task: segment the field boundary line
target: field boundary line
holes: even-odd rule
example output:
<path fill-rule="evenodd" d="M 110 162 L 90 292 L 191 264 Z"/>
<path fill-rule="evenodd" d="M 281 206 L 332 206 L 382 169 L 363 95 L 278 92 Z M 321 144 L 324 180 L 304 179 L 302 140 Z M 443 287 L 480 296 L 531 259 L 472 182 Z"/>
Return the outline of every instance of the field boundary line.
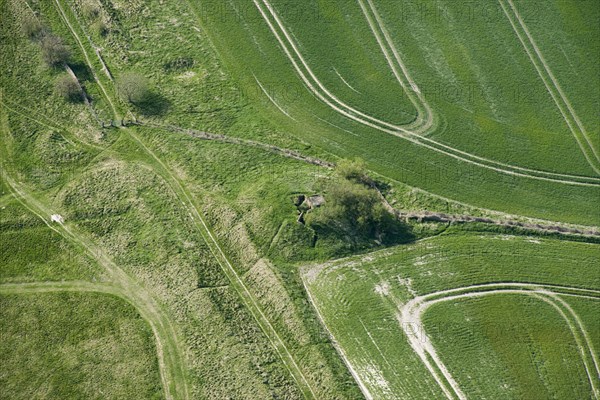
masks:
<path fill-rule="evenodd" d="M 400 137 L 413 143 L 464 162 L 505 174 L 571 185 L 586 186 L 600 186 L 600 178 L 556 173 L 531 169 L 507 164 L 471 154 L 417 134 L 409 130 L 399 127 L 392 130 L 361 118 L 360 114 L 342 109 L 329 100 L 315 88 L 300 67 L 260 4 L 258 0 L 253 0 L 255 5 L 296 71 L 311 92 L 332 109 L 354 121 L 377 130 Z M 313 73 L 304 60 L 270 4 L 266 0 L 262 0 L 285 36 L 289 44 L 306 69 L 308 73 L 319 87 L 323 89 L 328 97 L 332 96 Z"/>
<path fill-rule="evenodd" d="M 306 280 L 304 277 L 304 272 L 301 272 L 300 276 L 308 299 L 320 322 L 320 323 L 327 333 L 330 339 L 332 344 L 338 353 L 359 387 L 361 391 L 367 400 L 373 400 L 373 396 L 349 360 L 343 349 L 339 344 L 336 339 L 327 326 L 323 317 L 318 308 L 310 291 L 307 286 Z"/>
<path fill-rule="evenodd" d="M 507 227 L 520 228 L 542 232 L 552 232 L 564 235 L 600 236 L 600 232 L 589 226 L 570 224 L 562 227 L 562 222 L 557 221 L 534 219 L 518 215 L 502 213 L 497 211 L 474 207 L 485 212 L 498 214 L 494 217 L 459 214 L 453 214 L 423 210 L 419 211 L 405 211 L 394 208 L 380 192 L 380 196 L 388 210 L 399 218 L 403 219 L 438 220 L 442 222 L 473 223 L 479 223 L 494 224 Z M 296 150 L 284 148 L 269 144 L 222 134 L 218 134 L 174 125 L 165 125 L 140 121 L 137 124 L 176 133 L 181 133 L 201 140 L 216 141 L 223 143 L 254 147 L 284 157 L 329 169 L 335 168 L 335 163 L 318 158 L 301 154 Z M 459 202 L 423 191 L 428 194 L 452 203 L 467 207 L 473 206 Z M 517 217 L 528 218 L 529 222 L 518 221 Z M 389 178 L 392 182 L 405 185 L 405 184 Z"/>
<path fill-rule="evenodd" d="M 597 174 L 600 174 L 600 159 L 583 126 L 545 60 L 513 3 L 512 0 L 507 0 L 509 7 L 519 23 L 537 58 L 537 63 L 531 50 L 527 45 L 522 33 L 520 33 L 503 0 L 498 0 L 503 11 L 534 67 L 564 119 L 588 163 Z M 551 81 L 558 95 L 558 97 L 547 80 Z M 570 119 L 564 109 L 565 105 L 573 121 Z M 574 127 L 573 120 L 579 131 L 579 135 Z M 540 63 L 546 72 L 546 77 L 542 69 L 538 63 Z M 559 103 L 562 99 L 562 105 Z M 583 141 L 580 136 L 583 136 Z"/>
<path fill-rule="evenodd" d="M 565 286 L 507 282 L 474 285 L 439 291 L 415 297 L 401 307 L 397 315 L 398 320 L 411 346 L 420 358 L 450 400 L 454 397 L 444 390 L 445 385 L 429 361 L 430 357 L 460 400 L 466 400 L 466 397 L 448 370 L 439 357 L 429 338 L 423 328 L 421 317 L 427 308 L 436 303 L 466 298 L 480 297 L 495 294 L 521 294 L 539 297 L 539 295 L 555 295 L 560 294 L 560 290 L 567 291 L 566 295 L 580 297 L 575 292 L 590 293 L 597 294 L 593 298 L 600 301 L 600 291 Z M 553 303 L 565 320 L 571 331 L 582 355 L 582 360 L 590 381 L 590 385 L 595 396 L 599 395 L 586 358 L 586 352 L 575 332 L 575 328 L 558 306 Z M 591 355 L 598 373 L 598 365 L 585 330 L 581 323 L 579 327 L 587 345 L 587 351 Z M 575 312 L 569 306 L 569 311 L 579 324 L 580 320 Z M 420 337 L 415 335 L 415 329 L 420 329 Z M 586 293 L 581 296 L 588 298 Z"/>
<path fill-rule="evenodd" d="M 416 219 L 429 220 L 438 219 L 443 222 L 474 223 L 478 222 L 509 227 L 515 227 L 544 232 L 553 232 L 566 235 L 600 236 L 600 231 L 590 230 L 590 226 L 574 225 L 570 227 L 555 226 L 561 222 L 542 220 L 535 222 L 520 222 L 515 219 L 518 215 L 506 215 L 505 220 L 496 218 L 467 215 L 462 214 L 456 215 L 441 212 L 421 211 L 404 211 L 393 208 L 381 193 L 381 197 L 389 210 L 399 218 L 406 219 Z M 203 140 L 254 147 L 284 157 L 330 169 L 335 167 L 335 163 L 302 154 L 297 151 L 251 140 L 197 130 L 192 128 L 138 121 L 138 125 L 161 129 L 169 132 L 182 133 Z M 0 104 L 4 104 L 6 109 L 51 129 L 69 132 L 75 140 L 84 146 L 112 154 L 115 154 L 107 148 L 83 141 L 67 129 L 54 121 L 44 122 L 6 105 L 16 106 L 26 109 L 30 114 L 35 114 L 35 111 L 7 100 L 6 96 L 0 97 Z M 451 203 L 457 201 L 433 195 Z M 484 211 L 498 213 L 497 211 L 483 209 Z M 459 203 L 464 206 L 470 206 L 467 204 Z"/>

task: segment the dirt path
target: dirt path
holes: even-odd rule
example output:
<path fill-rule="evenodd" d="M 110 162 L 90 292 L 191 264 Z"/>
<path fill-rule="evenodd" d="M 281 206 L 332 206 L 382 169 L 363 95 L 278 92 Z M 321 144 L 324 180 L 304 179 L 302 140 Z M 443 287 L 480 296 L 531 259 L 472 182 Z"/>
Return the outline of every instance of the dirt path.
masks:
<path fill-rule="evenodd" d="M 48 128 L 59 133 L 64 139 L 66 141 L 75 147 L 78 146 L 71 139 L 75 140 L 80 145 L 86 148 L 101 151 L 101 152 L 106 150 L 106 148 L 83 140 L 71 131 L 54 121 L 52 121 L 45 115 L 9 100 L 0 93 L 0 104 L 8 111 L 18 115 L 37 124 Z M 69 133 L 70 138 L 67 138 L 64 133 Z"/>
<path fill-rule="evenodd" d="M 136 307 L 142 316 L 149 324 L 156 339 L 157 352 L 161 376 L 166 399 L 188 398 L 188 391 L 185 372 L 183 368 L 183 357 L 175 330 L 163 310 L 143 286 L 139 284 L 116 265 L 112 261 L 105 253 L 103 249 L 97 246 L 75 227 L 68 224 L 50 222 L 50 216 L 55 213 L 27 191 L 11 177 L 6 165 L 2 165 L 4 181 L 16 199 L 27 209 L 43 221 L 49 228 L 63 237 L 85 252 L 94 259 L 105 269 L 114 287 L 118 287 L 121 295 L 126 295 L 128 301 Z"/>
<path fill-rule="evenodd" d="M 288 112 L 284 110 L 282 106 L 279 105 L 276 101 L 268 92 L 255 75 L 254 77 L 256 82 L 259 86 L 264 95 L 269 99 L 269 100 L 278 110 L 289 118 L 297 122 L 297 120 L 291 116 Z"/>
<path fill-rule="evenodd" d="M 545 293 L 533 296 L 552 306 L 558 312 L 568 325 L 573 337 L 575 341 L 585 368 L 587 376 L 591 386 L 593 395 L 597 400 L 600 393 L 597 380 L 600 378 L 600 371 L 598 368 L 597 358 L 588 334 L 578 315 L 574 311 L 567 303 L 555 294 L 551 292 L 545 292 Z M 591 356 L 592 363 L 590 363 L 587 356 Z M 565 313 L 565 309 L 570 314 Z M 574 323 L 571 319 L 575 319 Z"/>
<path fill-rule="evenodd" d="M 263 6 L 259 4 L 259 0 L 253 0 L 255 5 L 271 29 L 297 71 L 301 76 L 305 82 L 318 97 L 325 101 L 329 102 L 328 98 L 341 106 L 353 114 L 365 118 L 370 121 L 384 126 L 389 129 L 401 129 L 402 127 L 397 125 L 391 124 L 364 113 L 354 108 L 343 102 L 327 89 L 315 75 L 301 54 L 290 35 L 287 31 L 271 5 L 266 0 L 262 0 Z M 262 6 L 267 9 L 284 36 L 287 42 L 292 49 L 297 58 L 293 57 L 290 51 L 270 20 Z M 306 72 L 313 82 L 309 80 L 298 64 L 298 62 L 303 66 Z M 326 97 L 316 90 L 315 85 L 324 93 Z"/>
<path fill-rule="evenodd" d="M 457 397 L 462 400 L 467 398 L 439 357 L 430 339 L 423 329 L 422 314 L 431 306 L 440 302 L 479 297 L 495 294 L 514 294 L 535 296 L 552 305 L 561 315 L 569 327 L 578 346 L 594 395 L 598 398 L 598 386 L 596 381 L 600 373 L 596 356 L 588 334 L 578 316 L 567 303 L 557 297 L 563 290 L 563 294 L 600 300 L 600 291 L 552 285 L 540 285 L 509 282 L 510 283 L 498 283 L 474 285 L 460 288 L 440 291 L 416 297 L 401 307 L 398 316 L 399 322 L 411 346 L 449 399 Z M 572 323 L 566 313 L 557 305 L 557 301 L 565 305 L 569 315 L 577 321 L 576 325 Z M 594 364 L 592 366 L 587 359 L 590 354 Z M 580 332 L 584 339 L 585 345 L 578 337 Z"/>
<path fill-rule="evenodd" d="M 538 47 L 524 22 L 517 10 L 512 0 L 498 0 L 503 11 L 541 79 L 563 117 L 568 127 L 573 135 L 585 158 L 596 173 L 600 174 L 600 158 L 589 136 L 580 120 Z M 517 25 L 512 17 L 516 18 L 523 32 L 520 32 Z M 533 49 L 533 53 L 528 46 L 527 42 Z M 507 2 L 509 7 L 505 6 Z"/>
<path fill-rule="evenodd" d="M 263 6 L 256 0 L 252 0 L 287 57 L 302 80 L 313 94 L 335 111 L 361 124 L 402 138 L 420 146 L 456 159 L 460 161 L 509 175 L 570 185 L 600 187 L 600 178 L 548 172 L 511 165 L 471 154 L 420 135 L 403 127 L 390 124 L 363 113 L 349 106 L 338 99 L 330 92 L 325 87 L 318 79 L 310 68 L 272 7 L 267 0 L 262 0 Z"/>

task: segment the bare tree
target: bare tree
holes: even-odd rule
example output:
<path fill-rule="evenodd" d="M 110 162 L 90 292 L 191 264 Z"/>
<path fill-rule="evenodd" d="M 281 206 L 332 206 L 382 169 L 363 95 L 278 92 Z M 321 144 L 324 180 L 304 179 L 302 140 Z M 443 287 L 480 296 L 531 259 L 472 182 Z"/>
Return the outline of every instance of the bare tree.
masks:
<path fill-rule="evenodd" d="M 71 54 L 70 50 L 64 44 L 61 38 L 52 34 L 48 34 L 43 37 L 41 42 L 41 46 L 43 54 L 43 58 L 48 65 L 53 67 L 60 66 L 67 63 L 69 61 Z"/>
<path fill-rule="evenodd" d="M 141 105 L 149 100 L 151 96 L 151 92 L 149 88 L 147 79 L 141 75 L 134 73 L 126 73 L 117 79 L 117 86 L 118 92 L 122 99 L 125 101 L 138 106 Z"/>

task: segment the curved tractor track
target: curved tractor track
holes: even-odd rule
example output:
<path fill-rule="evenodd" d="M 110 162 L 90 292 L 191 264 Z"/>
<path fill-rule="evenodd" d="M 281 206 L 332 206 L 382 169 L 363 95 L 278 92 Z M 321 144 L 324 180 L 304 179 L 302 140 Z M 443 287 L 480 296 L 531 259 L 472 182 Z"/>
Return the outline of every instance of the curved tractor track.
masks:
<path fill-rule="evenodd" d="M 443 302 L 499 294 L 511 294 L 532 296 L 551 305 L 564 319 L 570 330 L 581 356 L 594 397 L 598 399 L 600 395 L 600 371 L 598 357 L 594 349 L 589 335 L 579 317 L 571 307 L 560 296 L 570 296 L 600 300 L 600 291 L 552 285 L 543 285 L 509 282 L 511 283 L 493 283 L 476 285 L 440 291 L 415 297 L 401 307 L 397 317 L 409 343 L 433 377 L 448 399 L 455 399 L 466 400 L 467 397 L 440 358 L 423 328 L 422 319 L 422 314 L 432 305 Z"/>
<path fill-rule="evenodd" d="M 255 6 L 259 12 L 286 56 L 305 85 L 319 100 L 338 113 L 358 123 L 392 135 L 397 136 L 417 145 L 453 158 L 463 162 L 505 174 L 527 178 L 570 185 L 600 187 L 600 178 L 557 173 L 521 167 L 478 156 L 447 145 L 424 136 L 426 128 L 430 129 L 434 124 L 433 114 L 427 103 L 415 100 L 413 94 L 424 101 L 419 89 L 409 75 L 372 1 L 357 0 L 381 48 L 397 79 L 408 95 L 424 114 L 417 119 L 424 122 L 416 127 L 394 125 L 364 113 L 343 102 L 324 86 L 312 70 L 304 58 L 293 38 L 284 25 L 272 5 L 266 0 L 253 0 Z M 401 75 L 397 69 L 395 63 L 400 67 Z"/>

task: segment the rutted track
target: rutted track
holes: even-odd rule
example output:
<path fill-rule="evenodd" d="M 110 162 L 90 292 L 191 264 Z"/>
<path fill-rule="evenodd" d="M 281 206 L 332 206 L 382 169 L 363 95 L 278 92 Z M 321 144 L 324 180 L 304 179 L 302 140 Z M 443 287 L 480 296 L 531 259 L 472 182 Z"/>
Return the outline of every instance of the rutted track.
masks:
<path fill-rule="evenodd" d="M 393 42 L 389 33 L 384 24 L 382 19 L 374 5 L 372 0 L 367 0 L 368 8 L 365 4 L 364 0 L 357 0 L 366 19 L 392 71 L 398 82 L 403 89 L 418 113 L 417 120 L 412 124 L 403 126 L 403 128 L 420 134 L 424 134 L 432 128 L 434 121 L 434 115 L 432 110 L 415 82 L 410 76 L 408 70 L 402 60 L 398 51 Z M 397 67 L 401 68 L 402 74 L 399 73 Z M 391 50 L 393 57 L 389 54 Z M 417 99 L 413 96 L 416 95 Z"/>
<path fill-rule="evenodd" d="M 533 296 L 542 300 L 553 306 L 565 320 L 572 333 L 582 358 L 594 396 L 598 399 L 600 395 L 599 386 L 600 372 L 598 358 L 593 348 L 590 338 L 579 317 L 566 302 L 557 295 L 582 297 L 600 300 L 600 291 L 552 285 L 542 285 L 510 282 L 508 283 L 495 283 L 475 285 L 440 291 L 415 297 L 400 308 L 398 315 L 399 322 L 412 348 L 421 359 L 447 397 L 451 399 L 457 398 L 465 400 L 466 396 L 439 357 L 429 338 L 424 331 L 421 317 L 428 307 L 441 302 L 499 294 L 515 294 Z M 588 357 L 592 360 L 590 364 Z"/>
<path fill-rule="evenodd" d="M 600 158 L 587 132 L 561 87 L 544 58 L 523 20 L 517 10 L 512 0 L 498 0 L 503 11 L 541 79 L 556 105 L 573 135 L 585 158 L 596 173 L 600 174 Z M 515 22 L 515 17 L 522 31 L 521 33 L 519 28 Z M 533 52 L 529 47 L 533 47 Z M 505 6 L 507 2 L 509 7 Z"/>
<path fill-rule="evenodd" d="M 344 103 L 336 97 L 321 83 L 305 60 L 271 4 L 266 0 L 253 0 L 256 7 L 299 76 L 307 87 L 318 99 L 337 112 L 356 122 L 383 132 L 397 136 L 418 145 L 467 163 L 505 174 L 540 180 L 560 183 L 569 185 L 592 186 L 600 186 L 600 178 L 555 173 L 516 166 L 474 155 L 430 139 L 404 127 L 393 125 L 363 113 Z M 372 30 L 386 32 L 384 27 L 375 27 L 372 20 L 369 20 Z M 405 77 L 410 83 L 410 77 Z"/>

